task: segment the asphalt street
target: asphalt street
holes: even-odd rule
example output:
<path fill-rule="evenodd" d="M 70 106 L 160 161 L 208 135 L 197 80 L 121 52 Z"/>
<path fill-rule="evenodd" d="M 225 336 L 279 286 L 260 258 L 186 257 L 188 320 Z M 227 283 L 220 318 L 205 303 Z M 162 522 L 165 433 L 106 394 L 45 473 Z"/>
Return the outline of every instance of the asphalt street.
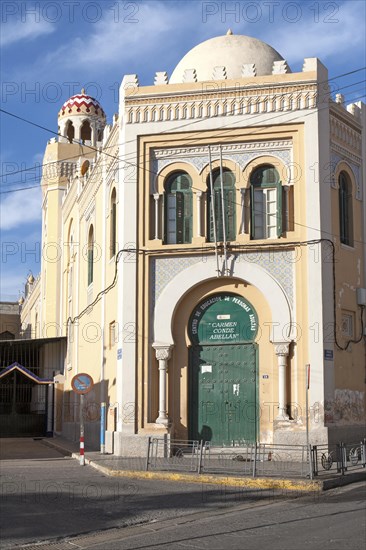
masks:
<path fill-rule="evenodd" d="M 360 483 L 322 493 L 316 493 L 303 497 L 298 494 L 221 486 L 109 477 L 87 466 L 81 467 L 76 460 L 66 457 L 39 441 L 1 439 L 0 443 L 1 523 L 1 550 L 32 543 L 41 543 L 39 548 L 92 548 L 99 549 L 178 548 L 247 549 L 268 548 L 282 550 L 312 549 L 365 550 L 365 485 Z"/>

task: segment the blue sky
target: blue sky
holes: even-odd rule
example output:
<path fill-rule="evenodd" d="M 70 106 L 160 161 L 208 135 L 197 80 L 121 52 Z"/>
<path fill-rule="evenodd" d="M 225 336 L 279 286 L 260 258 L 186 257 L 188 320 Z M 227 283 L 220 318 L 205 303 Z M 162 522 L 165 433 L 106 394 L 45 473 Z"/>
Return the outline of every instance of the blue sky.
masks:
<path fill-rule="evenodd" d="M 248 2 L 188 1 L 91 1 L 75 0 L 52 2 L 21 2 L 2 0 L 1 5 L 2 30 L 0 40 L 1 47 L 2 109 L 30 120 L 50 130 L 43 130 L 1 113 L 1 201 L 0 222 L 2 246 L 1 269 L 1 299 L 17 299 L 30 270 L 35 275 L 39 272 L 41 249 L 41 195 L 39 185 L 40 168 L 46 143 L 57 129 L 57 113 L 63 102 L 85 85 L 87 93 L 98 98 L 107 114 L 109 123 L 117 109 L 117 91 L 124 74 L 138 74 L 140 85 L 153 84 L 155 71 L 167 71 L 169 76 L 178 62 L 188 50 L 206 39 L 226 33 L 229 27 L 237 34 L 246 34 L 263 40 L 280 52 L 295 72 L 301 70 L 304 57 L 319 57 L 328 68 L 330 79 L 365 65 L 365 4 L 362 0 L 293 2 L 281 1 Z M 343 92 L 348 103 L 363 97 L 365 72 L 333 80 L 331 89 Z"/>

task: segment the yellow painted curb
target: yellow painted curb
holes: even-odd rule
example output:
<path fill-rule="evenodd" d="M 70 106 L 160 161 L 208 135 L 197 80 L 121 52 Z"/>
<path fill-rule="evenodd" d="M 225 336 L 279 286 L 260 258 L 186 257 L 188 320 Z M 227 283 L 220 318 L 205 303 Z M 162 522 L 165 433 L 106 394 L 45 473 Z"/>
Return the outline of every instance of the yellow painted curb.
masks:
<path fill-rule="evenodd" d="M 188 474 L 164 472 L 149 472 L 126 470 L 112 470 L 87 459 L 86 463 L 109 476 L 116 477 L 120 477 L 157 480 L 177 482 L 200 483 L 206 484 L 223 485 L 231 487 L 244 487 L 256 489 L 273 489 L 291 491 L 313 492 L 322 490 L 322 486 L 321 482 L 314 481 L 267 478 L 247 478 L 227 476 L 217 476 L 202 474 Z"/>

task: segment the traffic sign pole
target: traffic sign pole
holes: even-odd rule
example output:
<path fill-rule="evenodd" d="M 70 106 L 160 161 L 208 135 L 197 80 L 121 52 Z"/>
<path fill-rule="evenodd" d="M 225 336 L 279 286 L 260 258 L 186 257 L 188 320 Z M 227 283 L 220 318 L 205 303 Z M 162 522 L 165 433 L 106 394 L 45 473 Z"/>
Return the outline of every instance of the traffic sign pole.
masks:
<path fill-rule="evenodd" d="M 80 458 L 80 465 L 83 466 L 85 465 L 85 456 L 84 451 L 85 453 L 84 442 L 84 417 L 83 413 L 84 405 L 84 394 L 80 394 L 80 454 L 79 452 Z"/>
<path fill-rule="evenodd" d="M 79 417 L 80 427 L 80 444 L 79 451 L 80 461 L 80 465 L 85 466 L 85 450 L 84 443 L 85 445 L 84 428 L 84 394 L 89 393 L 93 387 L 94 383 L 92 378 L 89 374 L 83 373 L 79 373 L 73 377 L 71 381 L 71 385 L 75 393 L 80 395 L 80 413 Z"/>
<path fill-rule="evenodd" d="M 105 454 L 105 434 L 106 414 L 106 402 L 101 402 L 101 413 L 100 434 L 100 450 L 101 454 Z"/>
<path fill-rule="evenodd" d="M 308 453 L 309 451 L 309 443 L 310 445 L 309 436 L 309 399 L 310 377 L 310 364 L 306 364 L 305 366 L 305 370 L 306 392 L 306 442 Z M 309 462 L 310 460 L 311 459 L 309 455 Z"/>

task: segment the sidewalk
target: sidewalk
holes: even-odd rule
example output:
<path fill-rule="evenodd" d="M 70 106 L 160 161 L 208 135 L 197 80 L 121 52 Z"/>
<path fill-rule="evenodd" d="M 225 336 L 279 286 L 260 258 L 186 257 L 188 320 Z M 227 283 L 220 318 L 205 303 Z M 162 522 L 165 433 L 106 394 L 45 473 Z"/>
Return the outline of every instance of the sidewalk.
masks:
<path fill-rule="evenodd" d="M 349 473 L 344 476 L 338 475 L 316 480 L 279 477 L 258 477 L 222 475 L 220 474 L 212 475 L 192 473 L 184 473 L 168 471 L 146 471 L 146 457 L 120 457 L 112 455 L 85 451 L 85 463 L 109 476 L 145 479 L 158 479 L 167 481 L 222 485 L 236 487 L 244 487 L 262 489 L 270 489 L 306 492 L 317 492 L 361 481 L 366 481 L 366 470 Z M 62 453 L 75 459 L 80 460 L 79 444 L 58 436 L 53 438 L 44 438 L 41 442 L 46 445 L 52 447 Z"/>

